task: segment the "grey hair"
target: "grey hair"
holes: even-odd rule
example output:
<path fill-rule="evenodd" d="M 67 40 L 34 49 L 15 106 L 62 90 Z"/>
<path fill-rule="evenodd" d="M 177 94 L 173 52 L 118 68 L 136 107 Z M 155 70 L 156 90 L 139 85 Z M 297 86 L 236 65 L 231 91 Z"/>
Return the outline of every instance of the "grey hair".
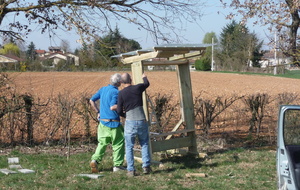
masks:
<path fill-rule="evenodd" d="M 110 83 L 111 85 L 119 87 L 121 83 L 121 75 L 119 73 L 115 73 L 117 74 L 112 75 L 110 79 Z"/>

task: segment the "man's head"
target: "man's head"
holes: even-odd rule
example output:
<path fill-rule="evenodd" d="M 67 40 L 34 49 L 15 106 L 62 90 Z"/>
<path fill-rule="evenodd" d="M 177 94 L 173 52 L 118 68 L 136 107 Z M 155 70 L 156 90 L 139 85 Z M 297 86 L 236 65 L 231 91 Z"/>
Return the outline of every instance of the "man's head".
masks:
<path fill-rule="evenodd" d="M 114 86 L 119 87 L 121 84 L 121 79 L 122 79 L 120 74 L 119 73 L 115 73 L 117 74 L 112 75 L 110 79 L 110 84 Z"/>
<path fill-rule="evenodd" d="M 131 84 L 132 80 L 131 81 L 131 76 L 127 73 L 123 73 L 122 76 L 122 83 L 127 84 Z"/>

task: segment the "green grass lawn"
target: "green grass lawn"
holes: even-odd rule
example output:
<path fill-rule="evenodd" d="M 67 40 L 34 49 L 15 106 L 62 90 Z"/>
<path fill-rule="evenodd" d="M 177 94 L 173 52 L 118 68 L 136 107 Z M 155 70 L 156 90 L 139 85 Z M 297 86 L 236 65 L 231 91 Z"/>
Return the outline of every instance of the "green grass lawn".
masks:
<path fill-rule="evenodd" d="M 7 175 L 0 173 L 0 189 L 117 189 L 128 189 L 132 190 L 137 189 L 145 189 L 149 190 L 164 189 L 172 190 L 176 189 L 201 189 L 208 190 L 243 189 L 241 190 L 254 189 L 276 189 L 276 159 L 274 150 L 262 150 L 238 148 L 221 152 L 208 153 L 207 158 L 196 158 L 189 156 L 168 156 L 166 159 L 154 154 L 153 159 L 162 163 L 162 165 L 152 165 L 153 173 L 149 175 L 145 175 L 141 174 L 135 177 L 127 177 L 125 172 L 112 173 L 112 164 L 111 151 L 108 151 L 104 159 L 100 165 L 101 172 L 104 176 L 97 179 L 92 179 L 85 177 L 78 177 L 77 174 L 90 173 L 89 162 L 93 152 L 72 154 L 68 160 L 66 156 L 61 156 L 47 153 L 31 154 L 24 154 L 14 150 L 8 155 L 0 156 L 0 169 L 8 167 L 7 159 L 11 157 L 18 157 L 23 168 L 35 170 L 35 173 L 25 174 L 20 173 Z M 208 177 L 187 177 L 186 173 L 205 173 Z M 138 173 L 142 172 L 141 164 L 136 161 L 136 168 Z"/>
<path fill-rule="evenodd" d="M 222 71 L 216 71 L 214 72 L 229 73 L 243 74 L 254 75 L 262 75 L 271 76 L 280 77 L 289 78 L 300 79 L 300 70 L 285 70 L 285 73 L 283 74 L 279 74 L 275 75 L 271 73 L 261 73 L 245 72 L 238 72 Z"/>

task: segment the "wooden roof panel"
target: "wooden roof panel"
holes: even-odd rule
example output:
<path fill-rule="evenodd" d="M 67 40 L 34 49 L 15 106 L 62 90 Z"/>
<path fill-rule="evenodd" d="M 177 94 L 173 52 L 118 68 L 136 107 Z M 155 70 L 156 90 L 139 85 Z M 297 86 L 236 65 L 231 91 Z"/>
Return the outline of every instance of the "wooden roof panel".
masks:
<path fill-rule="evenodd" d="M 112 58 L 119 58 L 125 64 L 132 64 L 130 63 L 146 60 L 157 58 L 164 58 L 181 57 L 181 59 L 189 59 L 190 57 L 185 55 L 189 55 L 192 51 L 194 57 L 203 55 L 204 50 L 208 47 L 212 45 L 210 44 L 168 44 L 164 45 L 159 45 L 152 48 L 138 50 L 120 54 L 118 55 L 112 56 Z"/>

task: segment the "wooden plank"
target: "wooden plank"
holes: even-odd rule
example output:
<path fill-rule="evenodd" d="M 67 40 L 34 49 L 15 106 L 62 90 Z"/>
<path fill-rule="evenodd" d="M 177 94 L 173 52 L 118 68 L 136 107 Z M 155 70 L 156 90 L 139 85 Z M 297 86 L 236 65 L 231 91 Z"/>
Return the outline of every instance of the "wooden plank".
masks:
<path fill-rule="evenodd" d="M 186 173 L 185 176 L 188 177 L 206 177 L 206 174 L 204 173 Z"/>
<path fill-rule="evenodd" d="M 180 120 L 172 130 L 171 132 L 173 132 L 177 131 L 180 126 L 183 122 L 183 121 L 181 118 Z M 170 139 L 172 136 L 172 134 L 170 134 L 170 135 L 166 137 L 166 140 Z"/>
<path fill-rule="evenodd" d="M 192 146 L 192 137 L 190 136 L 186 137 L 176 138 L 173 139 L 160 141 L 153 141 L 151 142 L 152 152 L 158 152 L 173 149 L 185 147 L 189 147 Z"/>
<path fill-rule="evenodd" d="M 165 133 L 153 134 L 151 134 L 151 137 L 161 137 L 171 135 L 171 136 L 175 134 L 181 134 L 195 131 L 195 129 L 187 129 L 183 130 L 177 131 Z M 168 140 L 167 137 L 166 140 Z"/>
<path fill-rule="evenodd" d="M 174 65 L 187 64 L 189 63 L 188 60 L 176 61 L 170 61 L 164 60 L 166 61 L 142 61 L 143 66 L 150 66 L 155 65 L 153 66 L 158 65 Z"/>
<path fill-rule="evenodd" d="M 141 61 L 137 62 L 135 62 L 131 64 L 132 76 L 133 84 L 136 84 L 143 83 L 142 75 L 143 73 L 143 67 Z M 149 121 L 148 107 L 147 103 L 146 90 L 143 94 L 143 105 L 144 111 L 146 118 L 147 121 Z"/>
<path fill-rule="evenodd" d="M 169 51 L 161 50 L 161 53 L 156 57 L 159 58 L 167 58 L 171 57 L 175 55 L 188 53 L 190 52 L 185 50 L 183 51 L 171 51 L 173 50 Z"/>
<path fill-rule="evenodd" d="M 182 114 L 182 118 L 186 125 L 186 129 L 195 129 L 194 122 L 194 109 L 192 91 L 191 81 L 189 65 L 177 65 L 177 74 L 179 82 L 180 97 L 180 101 L 182 106 L 181 112 Z M 195 132 L 191 132 L 187 134 L 192 137 L 192 142 L 193 142 L 191 147 L 189 147 L 189 151 L 193 152 L 197 152 L 197 148 L 196 137 Z"/>
<path fill-rule="evenodd" d="M 139 55 L 129 57 L 122 59 L 122 62 L 125 64 L 130 64 L 135 62 L 139 62 L 140 61 L 149 59 L 154 58 L 158 57 L 156 56 L 161 52 L 155 51 L 157 52 L 152 52 L 146 53 Z"/>
<path fill-rule="evenodd" d="M 170 46 L 156 46 L 155 45 L 154 50 L 167 51 L 180 52 L 185 51 L 185 52 L 201 50 L 205 50 L 207 46 L 203 47 L 189 46 L 190 47 L 185 46 L 187 47 L 173 46 L 174 47 Z"/>
<path fill-rule="evenodd" d="M 189 65 L 177 65 L 177 75 L 179 84 L 180 96 L 180 100 L 182 107 L 182 118 L 186 123 L 186 129 L 194 129 L 194 109 L 193 104 L 192 89 L 190 76 L 190 72 Z"/>
<path fill-rule="evenodd" d="M 135 160 L 140 163 L 144 163 L 143 162 L 141 157 L 134 156 L 134 160 Z M 163 164 L 161 162 L 157 161 L 151 160 L 151 163 L 154 164 L 159 164 L 157 165 Z"/>
<path fill-rule="evenodd" d="M 169 58 L 170 61 L 172 61 L 184 59 L 188 59 L 199 56 L 203 56 L 201 55 L 205 52 L 203 51 L 194 51 L 196 52 L 192 52 L 181 55 L 177 55 Z"/>

